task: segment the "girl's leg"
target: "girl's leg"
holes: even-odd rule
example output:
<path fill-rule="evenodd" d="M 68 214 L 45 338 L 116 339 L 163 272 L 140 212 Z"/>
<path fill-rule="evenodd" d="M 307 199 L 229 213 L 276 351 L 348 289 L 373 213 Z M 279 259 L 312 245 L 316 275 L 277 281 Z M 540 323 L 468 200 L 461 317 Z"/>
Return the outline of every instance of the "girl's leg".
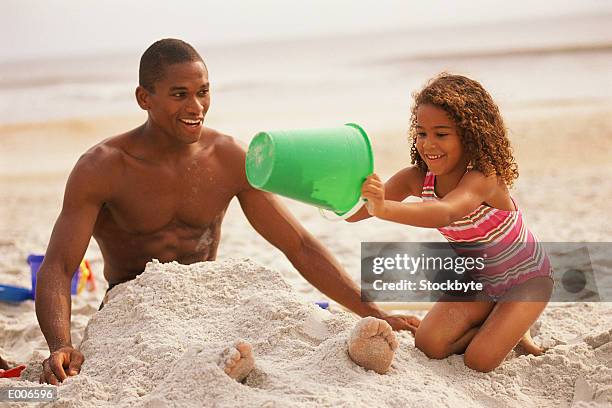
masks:
<path fill-rule="evenodd" d="M 519 344 L 527 354 L 531 354 L 536 356 L 540 356 L 544 353 L 544 349 L 537 345 L 535 343 L 532 338 L 529 330 L 528 329 L 519 342 Z"/>
<path fill-rule="evenodd" d="M 506 356 L 523 337 L 545 308 L 552 292 L 552 280 L 547 277 L 536 277 L 514 288 L 498 302 L 471 340 L 465 352 L 464 359 L 466 366 L 480 372 L 488 372 L 499 366 Z"/>
<path fill-rule="evenodd" d="M 485 321 L 495 305 L 494 301 L 487 299 L 478 299 L 471 301 L 451 301 L 453 297 L 446 297 L 436 303 L 421 322 L 415 334 L 415 346 L 425 353 L 429 358 L 442 359 L 450 355 L 463 353 L 483 322 Z"/>

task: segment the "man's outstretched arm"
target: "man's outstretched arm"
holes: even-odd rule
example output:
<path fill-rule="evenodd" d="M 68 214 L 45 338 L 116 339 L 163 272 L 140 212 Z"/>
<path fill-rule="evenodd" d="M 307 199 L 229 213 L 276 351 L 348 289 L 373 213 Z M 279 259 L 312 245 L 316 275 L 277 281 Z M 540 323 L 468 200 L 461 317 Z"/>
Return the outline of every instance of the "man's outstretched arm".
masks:
<path fill-rule="evenodd" d="M 91 163 L 92 158 L 85 155 L 79 161 L 72 172 L 67 183 L 62 210 L 55 224 L 43 262 L 38 272 L 35 301 L 37 318 L 50 350 L 50 357 L 44 361 L 41 382 L 56 384 L 63 381 L 68 375 L 77 375 L 84 360 L 82 354 L 73 347 L 70 333 L 71 321 L 71 296 L 70 289 L 72 277 L 83 257 L 91 237 L 97 216 L 102 204 L 102 198 L 105 187 L 99 178 L 104 174 Z"/>
<path fill-rule="evenodd" d="M 323 293 L 362 317 L 367 316 L 373 316 L 388 321 L 395 330 L 409 330 L 414 333 L 419 323 L 419 319 L 411 316 L 389 316 L 373 303 L 362 302 L 359 288 L 338 262 L 325 247 L 308 232 L 300 224 L 278 200 L 271 194 L 256 190 L 248 187 L 238 195 L 241 206 L 247 218 L 256 231 L 268 241 L 282 251 L 304 278 Z"/>

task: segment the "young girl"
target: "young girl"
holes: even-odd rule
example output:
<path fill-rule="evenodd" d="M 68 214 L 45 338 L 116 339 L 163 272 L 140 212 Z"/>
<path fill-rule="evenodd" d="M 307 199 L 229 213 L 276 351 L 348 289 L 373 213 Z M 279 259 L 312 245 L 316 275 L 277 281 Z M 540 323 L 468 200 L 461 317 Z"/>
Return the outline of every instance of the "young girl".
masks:
<path fill-rule="evenodd" d="M 487 260 L 485 269 L 471 277 L 483 285 L 483 291 L 463 302 L 447 294 L 437 302 L 420 324 L 415 336 L 415 345 L 431 358 L 441 359 L 453 354 L 464 354 L 465 364 L 476 371 L 488 372 L 496 368 L 519 341 L 526 351 L 538 355 L 542 353 L 529 336 L 529 329 L 544 309 L 552 292 L 552 272 L 548 258 L 532 234 L 526 227 L 520 210 L 508 192 L 518 172 L 499 110 L 489 94 L 479 83 L 463 76 L 442 74 L 432 80 L 416 95 L 410 125 L 412 166 L 401 170 L 384 185 L 375 173 L 363 183 L 362 194 L 368 201 L 367 206 L 348 220 L 352 222 L 373 216 L 386 220 L 414 226 L 438 229 L 451 245 L 465 243 L 481 245 L 496 256 Z M 422 197 L 422 203 L 401 203 L 408 196 Z"/>

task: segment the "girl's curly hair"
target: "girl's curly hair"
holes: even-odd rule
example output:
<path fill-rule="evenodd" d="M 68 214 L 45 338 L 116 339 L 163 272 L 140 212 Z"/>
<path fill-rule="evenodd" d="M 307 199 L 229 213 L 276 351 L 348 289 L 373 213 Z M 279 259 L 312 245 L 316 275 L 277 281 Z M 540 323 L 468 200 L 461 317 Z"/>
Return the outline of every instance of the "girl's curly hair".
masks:
<path fill-rule="evenodd" d="M 420 105 L 429 104 L 436 106 L 444 110 L 455 123 L 458 128 L 464 150 L 470 159 L 472 168 L 480 171 L 486 175 L 497 174 L 509 188 L 518 176 L 518 167 L 515 161 L 499 109 L 488 92 L 476 81 L 463 76 L 442 73 L 430 80 L 421 91 L 413 95 L 415 103 L 412 108 L 409 133 L 412 140 L 411 151 L 412 164 L 416 164 L 422 171 L 427 172 L 427 166 L 416 150 L 417 130 L 417 110 Z"/>

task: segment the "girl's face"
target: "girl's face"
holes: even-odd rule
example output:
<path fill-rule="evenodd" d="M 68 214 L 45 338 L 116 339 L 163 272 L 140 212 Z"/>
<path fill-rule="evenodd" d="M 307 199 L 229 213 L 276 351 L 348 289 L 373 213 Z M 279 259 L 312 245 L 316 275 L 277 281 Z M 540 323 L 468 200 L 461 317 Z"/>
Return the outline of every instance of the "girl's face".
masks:
<path fill-rule="evenodd" d="M 416 146 L 417 150 L 420 156 L 426 164 L 429 170 L 437 176 L 448 174 L 457 171 L 463 173 L 467 167 L 467 161 L 464 156 L 464 152 L 457 126 L 454 122 L 444 110 L 434 105 L 424 104 L 417 107 Z"/>

